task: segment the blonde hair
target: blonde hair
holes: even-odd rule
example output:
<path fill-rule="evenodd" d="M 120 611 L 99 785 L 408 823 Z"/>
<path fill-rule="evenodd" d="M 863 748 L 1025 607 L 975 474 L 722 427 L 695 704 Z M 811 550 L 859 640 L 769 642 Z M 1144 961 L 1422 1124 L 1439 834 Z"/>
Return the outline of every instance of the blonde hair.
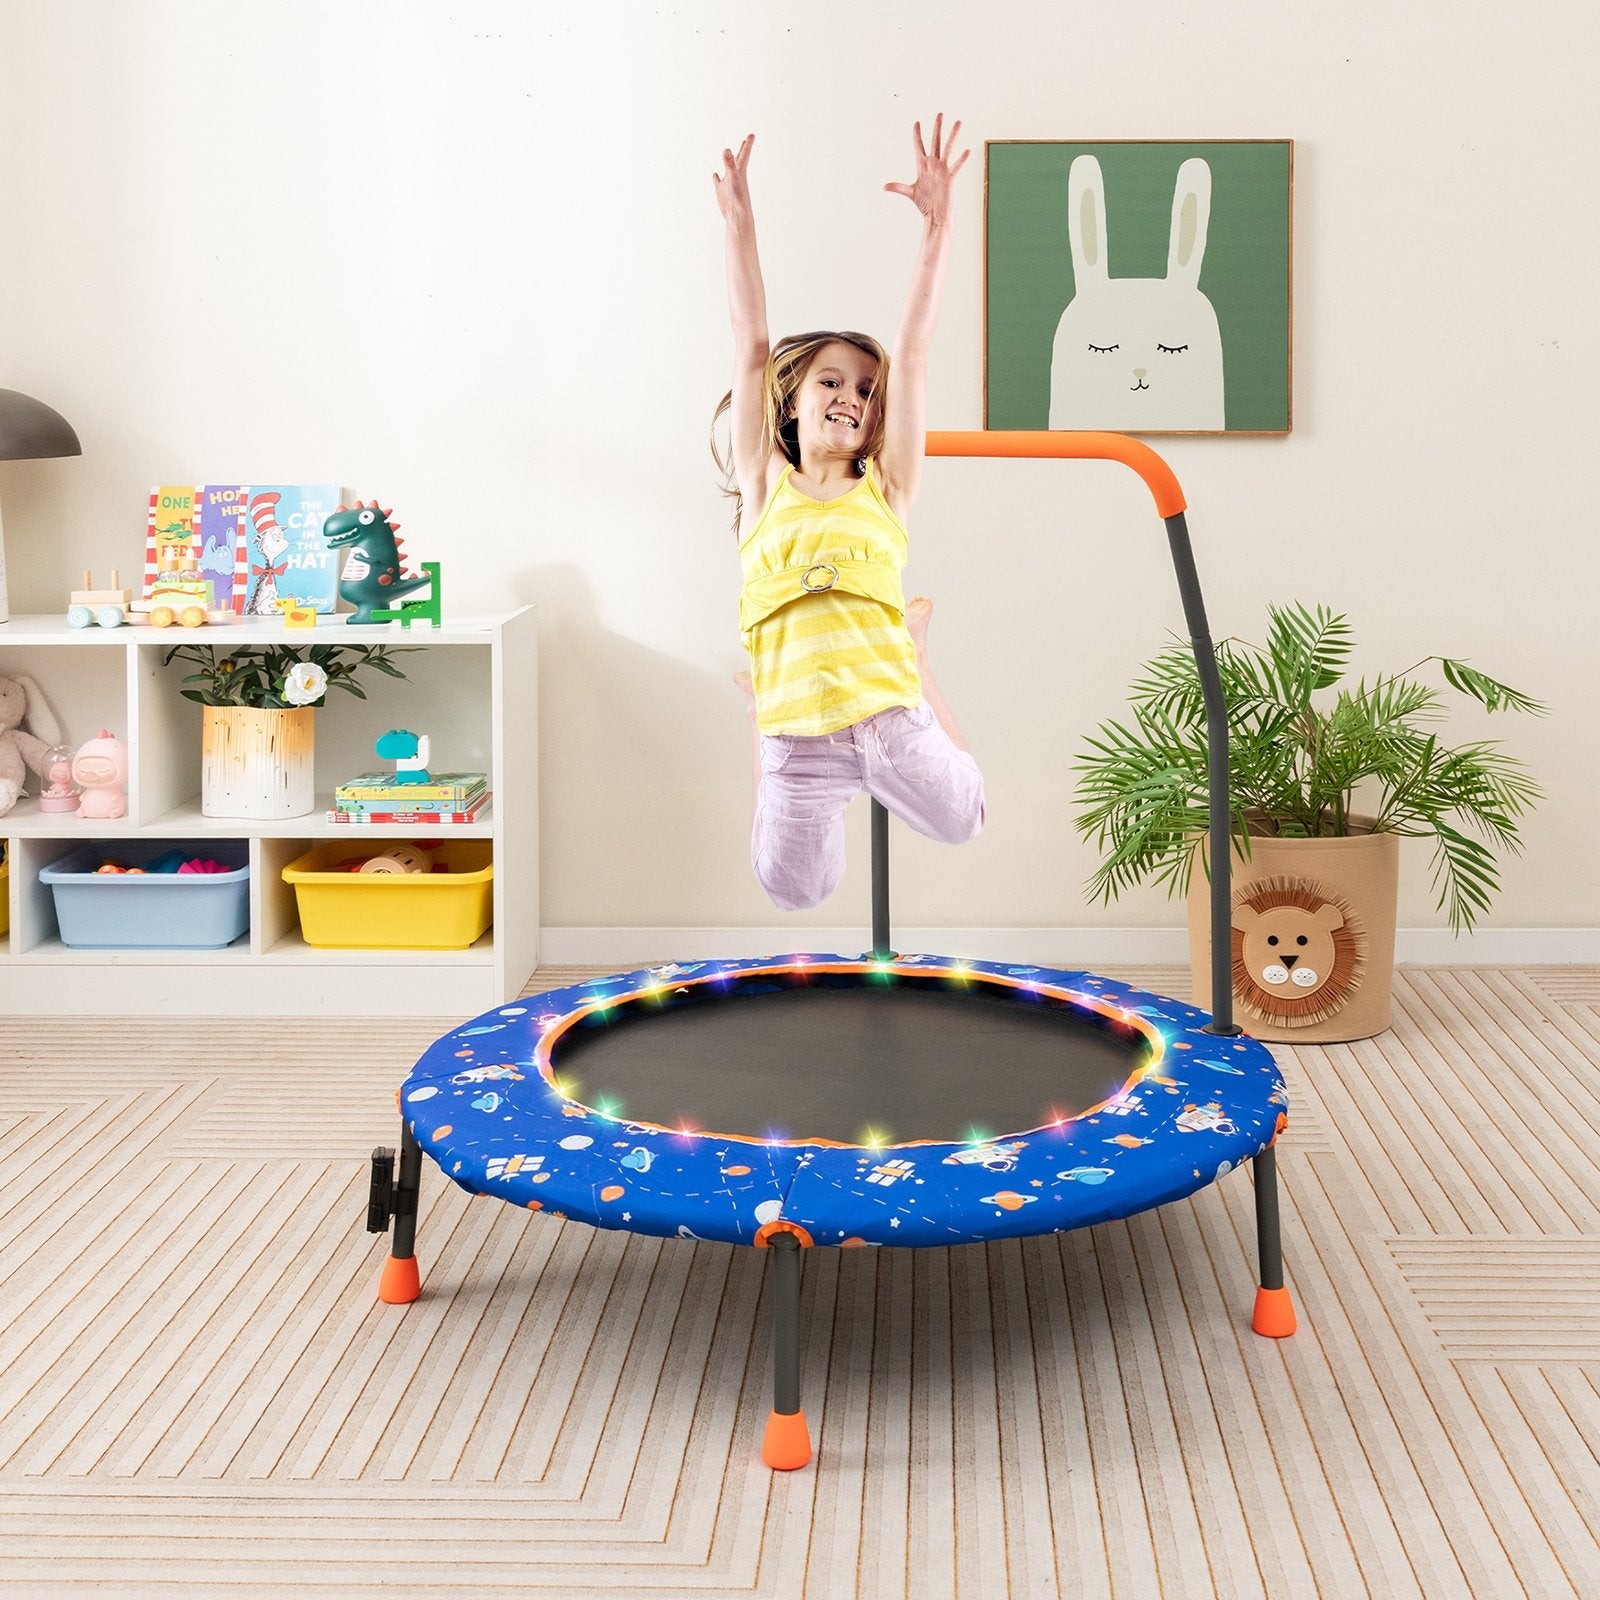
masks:
<path fill-rule="evenodd" d="M 801 465 L 796 420 L 791 413 L 794 399 L 809 368 L 823 347 L 837 342 L 850 345 L 878 362 L 873 394 L 884 394 L 889 364 L 888 354 L 873 337 L 853 331 L 817 331 L 781 338 L 771 349 L 763 376 L 761 449 L 764 458 L 777 448 L 794 467 Z M 717 427 L 733 403 L 731 390 L 722 397 L 713 414 L 710 439 L 711 453 L 722 477 L 722 492 L 734 500 L 734 526 L 737 531 L 743 512 L 742 496 L 734 477 L 731 439 L 725 454 L 718 444 Z M 880 404 L 856 462 L 857 473 L 863 472 L 865 460 L 881 453 L 885 428 L 884 408 Z"/>

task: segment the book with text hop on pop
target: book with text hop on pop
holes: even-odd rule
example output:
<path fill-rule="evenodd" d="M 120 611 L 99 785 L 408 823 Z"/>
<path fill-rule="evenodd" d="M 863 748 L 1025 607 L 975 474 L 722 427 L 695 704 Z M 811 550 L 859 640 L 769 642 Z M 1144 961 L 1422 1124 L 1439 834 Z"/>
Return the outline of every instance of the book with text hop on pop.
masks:
<path fill-rule="evenodd" d="M 195 528 L 200 577 L 213 583 L 214 608 L 243 614 L 248 586 L 249 551 L 247 513 L 250 490 L 247 486 L 209 484 L 198 487 Z"/>
<path fill-rule="evenodd" d="M 183 546 L 183 553 L 199 557 L 201 552 L 196 525 L 200 486 L 192 485 L 154 485 L 149 492 L 141 597 L 146 600 L 151 598 L 156 577 L 161 568 L 160 552 L 165 545 Z"/>
<path fill-rule="evenodd" d="M 338 566 L 335 553 L 322 538 L 323 523 L 340 505 L 344 494 L 336 485 L 250 485 L 247 491 L 248 585 L 243 614 L 248 616 L 279 617 L 281 600 L 328 614 L 336 607 Z"/>
<path fill-rule="evenodd" d="M 408 802 L 399 809 L 408 809 L 414 802 L 448 800 L 460 803 L 487 786 L 487 774 L 480 772 L 430 772 L 427 782 L 402 784 L 396 782 L 393 772 L 360 773 L 336 788 L 336 800 L 391 800 Z"/>
<path fill-rule="evenodd" d="M 326 820 L 334 823 L 357 826 L 398 825 L 423 827 L 461 825 L 483 820 L 487 813 L 491 796 L 486 793 L 469 808 L 457 810 L 360 810 L 337 808 L 326 813 Z"/>

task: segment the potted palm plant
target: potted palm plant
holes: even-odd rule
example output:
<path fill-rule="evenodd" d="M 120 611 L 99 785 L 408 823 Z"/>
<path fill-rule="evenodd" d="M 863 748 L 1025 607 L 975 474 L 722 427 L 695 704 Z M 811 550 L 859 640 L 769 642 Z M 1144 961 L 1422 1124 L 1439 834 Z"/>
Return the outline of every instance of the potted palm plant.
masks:
<path fill-rule="evenodd" d="M 1265 643 L 1219 640 L 1215 655 L 1228 707 L 1234 1001 L 1244 1026 L 1261 1038 L 1306 1042 L 1367 1037 L 1388 1026 L 1400 839 L 1409 835 L 1433 840 L 1433 881 L 1453 931 L 1470 931 L 1499 888 L 1495 849 L 1519 850 L 1518 824 L 1542 793 L 1520 762 L 1489 741 L 1446 747 L 1431 727 L 1445 712 L 1442 692 L 1412 674 L 1433 663 L 1448 686 L 1490 710 L 1542 713 L 1540 703 L 1458 660 L 1428 656 L 1409 669 L 1343 686 L 1355 639 L 1344 615 L 1296 604 L 1270 608 Z M 1103 723 L 1077 762 L 1077 827 L 1103 854 L 1090 888 L 1104 902 L 1139 882 L 1154 882 L 1187 894 L 1196 1000 L 1210 1005 L 1205 841 L 1207 802 L 1205 722 L 1198 676 L 1189 646 L 1175 640 L 1146 664 L 1130 691 L 1131 720 Z"/>

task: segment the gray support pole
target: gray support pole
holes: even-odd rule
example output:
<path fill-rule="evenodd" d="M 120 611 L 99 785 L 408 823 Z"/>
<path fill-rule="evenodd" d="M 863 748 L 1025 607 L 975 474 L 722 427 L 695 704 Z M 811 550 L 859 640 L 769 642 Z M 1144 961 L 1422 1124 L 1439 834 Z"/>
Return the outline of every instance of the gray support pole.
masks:
<path fill-rule="evenodd" d="M 872 955 L 878 960 L 892 959 L 895 953 L 891 945 L 889 906 L 889 815 L 881 803 L 874 797 L 871 802 Z"/>
<path fill-rule="evenodd" d="M 774 1411 L 786 1417 L 801 1411 L 799 1361 L 799 1300 L 802 1246 L 794 1233 L 779 1232 L 769 1242 L 774 1294 Z"/>
<path fill-rule="evenodd" d="M 1253 1159 L 1260 1287 L 1267 1290 L 1282 1290 L 1283 1284 L 1278 1197 L 1276 1173 L 1275 1149 L 1269 1146 Z"/>
<path fill-rule="evenodd" d="M 415 1235 L 419 1205 L 422 1156 L 420 1145 L 408 1124 L 403 1123 L 398 1172 L 393 1200 L 394 1220 L 391 1254 L 395 1259 L 407 1259 L 415 1254 Z"/>
<path fill-rule="evenodd" d="M 1233 1022 L 1231 932 L 1231 841 L 1227 711 L 1184 514 L 1180 512 L 1164 519 L 1201 687 L 1207 729 L 1208 809 L 1208 850 L 1211 882 L 1210 913 L 1211 1023 L 1207 1031 L 1221 1035 L 1235 1035 L 1241 1031 Z"/>

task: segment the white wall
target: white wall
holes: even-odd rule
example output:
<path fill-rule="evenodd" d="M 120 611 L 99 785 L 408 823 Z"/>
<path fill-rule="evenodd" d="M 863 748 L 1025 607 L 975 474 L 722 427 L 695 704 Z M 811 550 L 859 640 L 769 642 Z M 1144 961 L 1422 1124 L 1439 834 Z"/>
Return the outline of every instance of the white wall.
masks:
<path fill-rule="evenodd" d="M 1549 787 L 1491 925 L 1594 927 L 1600 859 L 1593 842 L 1597 560 L 1588 470 L 1596 412 L 1591 83 L 1599 25 L 1588 12 L 1486 3 L 1289 7 L 1263 0 L 1088 7 L 1033 0 L 980 17 L 971 4 L 458 4 L 171 0 L 58 4 L 0 0 L 0 382 L 55 403 L 82 435 L 82 460 L 0 466 L 14 611 L 57 611 L 81 567 L 135 566 L 152 481 L 336 480 L 397 508 L 415 557 L 444 560 L 450 601 L 463 609 L 535 601 L 542 614 L 543 920 L 556 926 L 765 926 L 778 921 L 747 871 L 748 736 L 737 694 L 736 559 L 703 441 L 729 358 L 712 172 L 724 143 L 758 132 L 753 174 L 774 333 L 827 323 L 892 333 L 916 238 L 915 212 L 881 185 L 908 177 L 911 119 L 960 114 L 972 144 L 931 384 L 934 426 L 981 426 L 982 140 L 1285 137 L 1296 140 L 1293 436 L 1160 441 L 1186 488 L 1214 633 L 1259 636 L 1265 601 L 1301 598 L 1351 612 L 1367 673 L 1454 653 L 1550 702 L 1548 720 L 1454 718 L 1452 736 L 1503 735 Z M 930 463 L 914 523 L 910 589 L 935 595 L 938 673 L 988 774 L 991 825 L 974 846 L 943 850 L 900 832 L 894 888 L 900 922 L 925 927 L 1177 926 L 1182 912 L 1154 893 L 1090 908 L 1081 888 L 1095 863 L 1071 831 L 1071 760 L 1085 733 L 1118 711 L 1134 668 L 1181 620 L 1159 523 L 1139 482 L 1116 466 Z M 855 922 L 866 900 L 865 809 L 842 895 L 800 923 Z M 1423 844 L 1407 851 L 1401 924 L 1437 927 Z M 226 80 L 232 103 L 201 102 L 205 83 Z"/>

